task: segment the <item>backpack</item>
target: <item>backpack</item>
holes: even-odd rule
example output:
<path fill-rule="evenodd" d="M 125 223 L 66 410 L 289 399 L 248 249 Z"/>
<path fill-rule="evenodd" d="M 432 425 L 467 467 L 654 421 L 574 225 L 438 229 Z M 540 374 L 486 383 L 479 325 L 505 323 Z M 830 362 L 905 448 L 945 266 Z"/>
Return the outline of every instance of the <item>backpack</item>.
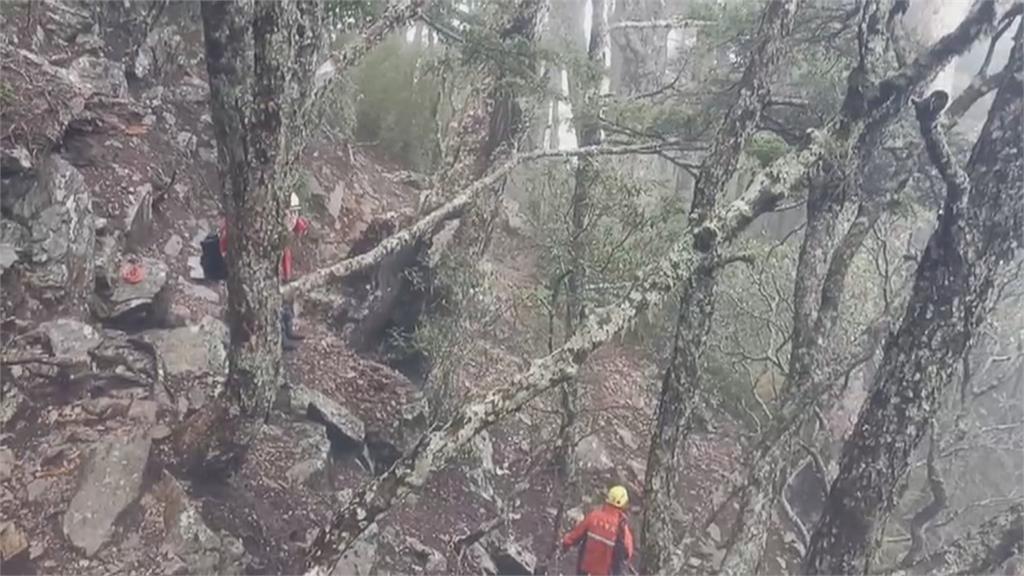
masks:
<path fill-rule="evenodd" d="M 227 278 L 227 266 L 223 255 L 220 250 L 220 241 L 219 234 L 215 232 L 210 232 L 200 244 L 201 250 L 200 264 L 203 270 L 205 278 L 211 280 L 223 280 Z"/>
<path fill-rule="evenodd" d="M 615 542 L 613 547 L 611 569 L 610 574 L 614 576 L 618 576 L 625 573 L 624 569 L 627 558 L 624 539 L 624 535 L 626 528 L 626 516 L 622 515 L 619 521 L 616 534 Z"/>

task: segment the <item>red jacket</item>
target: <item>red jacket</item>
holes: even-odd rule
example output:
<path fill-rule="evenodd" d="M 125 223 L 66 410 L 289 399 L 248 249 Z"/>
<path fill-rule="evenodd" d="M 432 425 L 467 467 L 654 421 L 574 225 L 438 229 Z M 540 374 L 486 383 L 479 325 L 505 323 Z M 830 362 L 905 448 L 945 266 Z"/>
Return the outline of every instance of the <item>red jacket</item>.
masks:
<path fill-rule="evenodd" d="M 591 512 L 571 531 L 563 538 L 562 546 L 567 549 L 582 542 L 578 572 L 594 576 L 607 576 L 613 572 L 613 552 L 620 524 L 622 528 L 622 539 L 625 555 L 623 564 L 632 557 L 634 551 L 633 536 L 627 522 L 623 511 L 606 503 L 600 508 Z M 625 566 L 619 566 L 620 571 Z"/>
<path fill-rule="evenodd" d="M 292 276 L 292 256 L 290 247 L 286 246 L 283 251 L 281 261 L 280 276 L 282 283 L 286 283 L 290 281 Z M 222 219 L 219 231 L 219 244 L 222 255 L 226 256 L 227 252 L 227 232 L 226 221 Z M 296 221 L 295 225 L 292 231 L 297 235 L 301 235 L 308 229 L 309 225 L 305 219 L 298 217 Z"/>

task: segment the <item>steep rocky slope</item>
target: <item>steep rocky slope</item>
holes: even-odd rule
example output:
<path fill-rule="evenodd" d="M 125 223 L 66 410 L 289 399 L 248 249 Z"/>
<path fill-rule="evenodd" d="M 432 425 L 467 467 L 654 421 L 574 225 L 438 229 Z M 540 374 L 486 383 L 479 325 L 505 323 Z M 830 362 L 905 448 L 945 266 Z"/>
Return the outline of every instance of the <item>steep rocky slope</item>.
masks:
<path fill-rule="evenodd" d="M 168 468 L 167 438 L 181 421 L 208 400 L 225 375 L 224 286 L 195 278 L 200 240 L 218 225 L 216 153 L 209 118 L 196 5 L 172 3 L 160 14 L 144 3 L 132 7 L 49 1 L 2 7 L 2 219 L 0 223 L 0 262 L 3 268 L 3 350 L 0 449 L 0 545 L 4 573 L 276 573 L 297 571 L 304 544 L 357 486 L 387 465 L 432 422 L 424 392 L 397 371 L 350 351 L 337 312 L 346 302 L 330 290 L 300 300 L 299 329 L 309 337 L 297 351 L 285 354 L 286 380 L 278 408 L 240 470 L 227 480 L 185 478 Z M 437 473 L 420 494 L 401 503 L 337 568 L 339 574 L 379 571 L 485 573 L 530 571 L 550 550 L 556 501 L 548 451 L 556 423 L 554 398 L 547 398 L 479 439 L 461 463 Z M 375 217 L 413 212 L 419 192 L 397 182 L 397 168 L 376 154 L 320 136 L 309 148 L 303 163 L 309 177 L 302 193 L 312 232 L 299 242 L 295 262 L 299 275 L 345 255 Z M 630 485 L 638 506 L 652 406 L 650 366 L 623 344 L 600 352 L 582 376 L 589 408 L 578 453 L 583 472 L 583 493 L 567 505 L 573 518 L 612 480 Z M 481 392 L 511 374 L 539 346 L 508 338 L 516 319 L 506 318 L 486 342 L 488 353 L 459 369 L 460 394 Z M 685 500 L 705 503 L 694 516 L 705 514 L 737 455 L 734 444 L 711 437 L 687 447 L 698 471 L 685 481 Z M 488 263 L 507 287 L 530 275 L 529 265 L 516 255 L 530 248 L 529 240 L 504 230 L 503 250 Z M 489 536 L 463 551 L 450 544 L 501 514 Z M 124 280 L 141 269 L 141 282 Z"/>

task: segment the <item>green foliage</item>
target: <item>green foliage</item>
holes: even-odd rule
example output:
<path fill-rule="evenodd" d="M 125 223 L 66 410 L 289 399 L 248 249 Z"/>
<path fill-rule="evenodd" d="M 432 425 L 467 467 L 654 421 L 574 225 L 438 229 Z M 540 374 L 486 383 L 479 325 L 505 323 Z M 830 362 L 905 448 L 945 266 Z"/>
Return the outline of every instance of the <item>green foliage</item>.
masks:
<path fill-rule="evenodd" d="M 438 128 L 436 116 L 441 99 L 442 84 L 437 67 L 433 65 L 427 48 L 406 42 L 403 37 L 393 37 L 368 55 L 354 75 L 354 82 L 359 97 L 355 106 L 356 126 L 355 135 L 361 141 L 378 142 L 380 147 L 410 169 L 428 173 L 438 160 L 439 150 L 436 139 Z"/>
<path fill-rule="evenodd" d="M 757 160 L 761 167 L 765 167 L 788 152 L 788 147 L 784 141 L 778 136 L 774 134 L 765 132 L 759 132 L 751 138 L 744 152 Z"/>
<path fill-rule="evenodd" d="M 9 85 L 1 81 L 0 82 L 0 105 L 5 106 L 12 104 L 16 99 L 14 92 Z"/>
<path fill-rule="evenodd" d="M 375 20 L 382 12 L 386 4 L 385 0 L 326 0 L 325 9 L 330 20 L 335 26 L 345 30 L 354 30 L 367 25 Z"/>
<path fill-rule="evenodd" d="M 581 296 L 584 306 L 591 309 L 612 303 L 628 291 L 633 274 L 651 262 L 651 254 L 663 254 L 685 230 L 685 211 L 677 194 L 662 194 L 657 182 L 635 178 L 625 173 L 612 161 L 606 160 L 596 166 L 588 180 L 589 201 L 582 233 L 584 282 Z M 540 280 L 536 295 L 557 319 L 564 318 L 565 293 L 565 273 L 572 267 L 574 256 L 570 251 L 572 233 L 572 192 L 575 185 L 576 162 L 550 165 L 529 178 L 523 212 L 536 246 L 538 275 Z"/>

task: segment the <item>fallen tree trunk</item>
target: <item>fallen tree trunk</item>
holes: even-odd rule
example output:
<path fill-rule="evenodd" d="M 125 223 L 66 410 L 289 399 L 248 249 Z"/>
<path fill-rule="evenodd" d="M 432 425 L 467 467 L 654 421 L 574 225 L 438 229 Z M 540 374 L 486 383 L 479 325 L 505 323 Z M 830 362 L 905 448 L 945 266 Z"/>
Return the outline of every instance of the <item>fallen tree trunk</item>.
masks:
<path fill-rule="evenodd" d="M 479 195 L 505 177 L 521 163 L 543 159 L 565 159 L 573 157 L 592 157 L 610 155 L 653 154 L 673 149 L 677 143 L 671 141 L 645 143 L 630 145 L 607 145 L 561 150 L 536 151 L 525 153 L 515 153 L 503 164 L 467 187 L 464 191 L 425 216 L 413 225 L 398 232 L 381 241 L 372 250 L 311 273 L 281 288 L 282 294 L 287 300 L 299 293 L 323 286 L 333 278 L 343 278 L 349 275 L 366 270 L 380 263 L 385 257 L 413 244 L 417 240 L 432 236 L 447 222 L 461 216 L 476 200 Z"/>

